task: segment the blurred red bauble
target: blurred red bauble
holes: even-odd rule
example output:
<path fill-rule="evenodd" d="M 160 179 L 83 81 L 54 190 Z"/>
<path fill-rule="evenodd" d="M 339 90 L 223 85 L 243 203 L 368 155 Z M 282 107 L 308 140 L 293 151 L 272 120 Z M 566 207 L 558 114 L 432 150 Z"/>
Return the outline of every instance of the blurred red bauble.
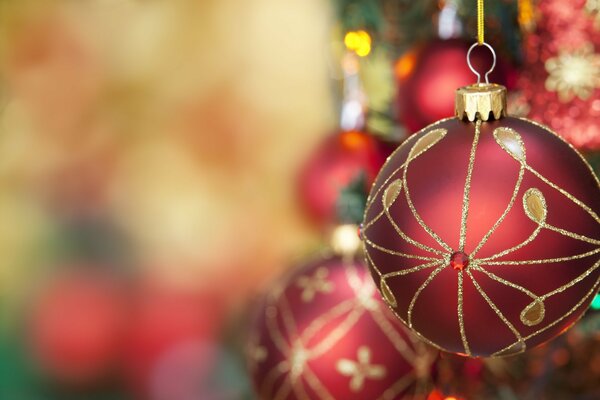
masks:
<path fill-rule="evenodd" d="M 419 384 L 427 380 L 434 355 L 426 346 L 413 338 L 393 316 L 381 300 L 364 264 L 355 262 L 344 262 L 340 257 L 328 257 L 315 260 L 293 271 L 273 288 L 259 309 L 259 314 L 251 329 L 247 354 L 249 368 L 257 394 L 262 399 L 374 399 L 379 398 L 404 399 L 413 394 Z"/>
<path fill-rule="evenodd" d="M 30 325 L 30 336 L 31 350 L 45 373 L 62 382 L 72 384 L 84 384 L 103 377 L 115 363 L 121 349 L 127 306 L 126 296 L 121 282 L 107 273 L 85 269 L 78 269 L 60 275 L 49 282 L 42 288 L 32 311 Z"/>
<path fill-rule="evenodd" d="M 471 43 L 461 39 L 451 39 L 449 40 L 435 40 L 423 46 L 417 47 L 404 54 L 396 63 L 395 72 L 398 83 L 398 113 L 400 121 L 410 132 L 415 132 L 436 121 L 454 113 L 454 89 L 473 83 L 474 77 L 466 62 L 468 49 Z M 510 86 L 516 72 L 506 65 L 499 61 L 497 67 L 490 75 L 490 81 Z M 491 55 L 487 51 L 475 49 L 471 57 L 473 66 L 479 71 L 487 71 L 492 63 Z"/>
<path fill-rule="evenodd" d="M 332 223 L 336 221 L 336 202 L 342 189 L 363 172 L 366 176 L 368 185 L 372 183 L 378 171 L 383 164 L 389 152 L 384 144 L 365 132 L 352 130 L 353 131 L 342 131 L 327 138 L 320 145 L 302 168 L 300 172 L 298 189 L 301 203 L 308 213 L 317 221 L 323 223 Z"/>
<path fill-rule="evenodd" d="M 474 356 L 490 356 L 516 354 L 553 338 L 575 323 L 592 301 L 600 283 L 600 185 L 584 158 L 550 130 L 527 120 L 505 117 L 494 121 L 465 122 L 456 118 L 443 120 L 410 137 L 390 158 L 379 175 L 369 197 L 362 233 L 372 274 L 388 303 L 405 323 L 431 343 L 447 351 Z"/>
<path fill-rule="evenodd" d="M 561 0 L 541 0 L 536 3 L 537 20 L 524 37 L 525 64 L 518 85 L 530 105 L 530 111 L 525 115 L 548 125 L 576 147 L 585 150 L 600 150 L 600 61 L 600 6 L 597 0 L 575 0 L 568 2 Z"/>
<path fill-rule="evenodd" d="M 146 286 L 137 291 L 126 336 L 126 347 L 123 353 L 123 362 L 126 378 L 131 389 L 143 398 L 164 398 L 154 396 L 154 389 L 163 383 L 155 381 L 157 377 L 174 372 L 164 370 L 165 360 L 170 358 L 182 348 L 192 348 L 210 343 L 215 336 L 220 325 L 222 310 L 215 297 L 207 293 L 194 290 L 169 287 Z M 187 376 L 209 368 L 208 359 L 199 364 L 181 361 L 179 374 Z"/>

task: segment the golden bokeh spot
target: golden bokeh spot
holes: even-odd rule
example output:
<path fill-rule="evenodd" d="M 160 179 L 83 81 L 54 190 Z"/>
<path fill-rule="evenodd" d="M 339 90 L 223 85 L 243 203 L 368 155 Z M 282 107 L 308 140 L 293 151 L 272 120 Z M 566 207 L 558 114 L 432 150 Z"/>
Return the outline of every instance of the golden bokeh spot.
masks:
<path fill-rule="evenodd" d="M 361 57 L 365 57 L 370 54 L 371 50 L 372 40 L 370 35 L 366 31 L 362 30 L 353 31 L 347 32 L 344 38 L 344 43 L 347 49 L 355 53 Z"/>

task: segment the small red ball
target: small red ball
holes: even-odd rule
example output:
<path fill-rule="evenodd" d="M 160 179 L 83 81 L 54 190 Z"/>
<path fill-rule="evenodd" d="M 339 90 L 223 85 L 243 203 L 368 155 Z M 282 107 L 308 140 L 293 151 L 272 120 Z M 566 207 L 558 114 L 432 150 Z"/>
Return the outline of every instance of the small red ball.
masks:
<path fill-rule="evenodd" d="M 592 301 L 600 283 L 600 184 L 583 157 L 551 131 L 530 121 L 507 117 L 497 121 L 469 123 L 454 118 L 440 121 L 408 139 L 390 158 L 379 175 L 369 197 L 362 233 L 372 274 L 387 301 L 405 323 L 429 342 L 447 351 L 475 356 L 489 356 L 515 354 L 553 338 L 575 323 Z"/>
<path fill-rule="evenodd" d="M 122 339 L 126 315 L 126 295 L 120 282 L 107 274 L 83 270 L 65 273 L 55 278 L 43 287 L 34 305 L 30 323 L 30 344 L 35 357 L 47 374 L 62 382 L 72 384 L 84 384 L 102 378 L 115 363 L 122 348 Z"/>
<path fill-rule="evenodd" d="M 342 131 L 329 137 L 319 145 L 315 152 L 301 169 L 298 183 L 299 195 L 301 203 L 309 215 L 319 222 L 324 223 L 336 223 L 336 204 L 341 190 L 362 173 L 365 175 L 370 186 L 389 153 L 385 146 L 371 135 L 361 131 Z"/>
<path fill-rule="evenodd" d="M 423 344 L 410 335 L 382 302 L 364 264 L 356 262 L 343 262 L 339 257 L 329 257 L 311 262 L 293 271 L 268 294 L 252 327 L 247 354 L 249 368 L 257 393 L 261 399 L 374 399 L 379 398 L 400 399 L 407 394 L 415 391 L 415 383 L 427 380 L 434 354 Z"/>

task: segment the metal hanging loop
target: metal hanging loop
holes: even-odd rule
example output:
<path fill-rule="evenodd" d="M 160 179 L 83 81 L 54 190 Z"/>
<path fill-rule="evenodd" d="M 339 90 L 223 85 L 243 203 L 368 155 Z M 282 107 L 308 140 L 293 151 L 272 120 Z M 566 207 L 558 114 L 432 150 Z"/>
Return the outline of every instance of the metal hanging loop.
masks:
<path fill-rule="evenodd" d="M 489 70 L 484 75 L 486 84 L 489 84 L 489 75 L 495 68 L 497 59 L 496 54 L 492 46 L 485 42 L 480 43 L 476 41 L 469 49 L 467 55 L 467 63 L 470 69 L 477 77 L 477 84 L 481 84 L 481 75 L 473 66 L 470 59 L 473 49 L 479 46 L 484 46 L 488 48 L 492 54 L 493 58 L 492 64 Z"/>

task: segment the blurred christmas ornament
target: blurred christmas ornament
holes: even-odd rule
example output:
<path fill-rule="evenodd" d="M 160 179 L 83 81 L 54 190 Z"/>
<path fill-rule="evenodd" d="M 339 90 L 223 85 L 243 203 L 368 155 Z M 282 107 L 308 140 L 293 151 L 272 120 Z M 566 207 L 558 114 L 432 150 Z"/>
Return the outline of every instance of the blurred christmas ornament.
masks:
<path fill-rule="evenodd" d="M 358 60 L 354 53 L 347 52 L 342 63 L 344 74 L 344 98 L 341 109 L 340 124 L 341 130 L 328 138 L 319 146 L 300 171 L 299 182 L 299 196 L 304 207 L 313 218 L 319 222 L 327 224 L 335 221 L 336 203 L 340 190 L 361 173 L 366 174 L 369 185 L 373 181 L 377 172 L 382 165 L 387 155 L 385 146 L 374 137 L 363 131 L 365 123 L 365 100 L 358 73 Z"/>
<path fill-rule="evenodd" d="M 336 200 L 342 188 L 359 175 L 365 173 L 369 185 L 373 181 L 379 169 L 385 160 L 385 151 L 374 137 L 364 132 L 358 131 L 341 131 L 326 139 L 308 161 L 302 169 L 299 180 L 299 194 L 303 204 L 308 212 L 317 220 L 324 223 L 331 223 L 335 220 Z"/>
<path fill-rule="evenodd" d="M 477 84 L 461 88 L 456 93 L 456 117 L 438 121 L 407 140 L 388 160 L 379 175 L 369 197 L 362 231 L 367 257 L 373 276 L 385 299 L 401 320 L 432 345 L 451 352 L 472 356 L 495 356 L 516 354 L 556 336 L 574 324 L 591 303 L 600 283 L 600 183 L 583 157 L 547 128 L 530 121 L 506 116 L 506 87 L 487 83 L 490 70 L 485 75 L 486 83 L 479 83 L 481 75 L 473 68 L 479 78 Z M 483 16 L 481 12 L 479 39 L 471 48 L 492 48 L 483 41 Z"/>
<path fill-rule="evenodd" d="M 597 0 L 578 0 L 568 3 L 558 0 L 540 0 L 536 5 L 535 11 L 538 17 L 534 26 L 530 24 L 524 39 L 525 64 L 518 85 L 531 104 L 531 110 L 527 116 L 547 124 L 579 149 L 591 150 L 600 149 L 600 126 L 597 122 L 600 115 L 600 37 L 597 24 L 598 4 Z"/>
<path fill-rule="evenodd" d="M 119 279 L 95 266 L 86 266 L 68 270 L 58 275 L 43 286 L 34 304 L 30 319 L 30 335 L 29 339 L 33 355 L 47 375 L 63 383 L 79 385 L 103 378 L 108 371 L 115 365 L 116 358 L 120 354 L 127 310 L 127 302 L 125 289 Z"/>
<path fill-rule="evenodd" d="M 472 80 L 472 74 L 465 62 L 466 55 L 469 49 L 469 43 L 461 39 L 450 39 L 448 40 L 435 40 L 424 45 L 415 47 L 403 54 L 396 63 L 395 70 L 398 86 L 398 110 L 400 122 L 406 126 L 410 132 L 415 132 L 432 123 L 454 113 L 454 89 L 470 84 Z M 491 75 L 492 80 L 501 84 L 510 86 L 515 77 L 516 72 L 506 64 L 499 64 Z M 487 52 L 478 50 L 473 55 L 472 62 L 477 70 L 487 70 L 493 61 Z"/>
<path fill-rule="evenodd" d="M 424 345 L 409 335 L 382 303 L 364 265 L 352 258 L 361 242 L 357 238 L 357 226 L 341 225 L 334 233 L 333 247 L 343 252 L 339 255 L 318 258 L 293 271 L 273 288 L 259 309 L 259 314 L 251 329 L 247 353 L 248 363 L 257 394 L 263 399 L 373 399 L 377 398 L 400 399 L 411 394 L 426 381 L 432 365 L 433 355 Z"/>
<path fill-rule="evenodd" d="M 179 363 L 180 374 L 195 374 L 203 368 L 208 368 L 209 359 L 205 359 L 202 366 L 185 359 L 175 360 L 177 352 L 183 347 L 192 348 L 210 343 L 215 336 L 220 325 L 222 309 L 214 295 L 206 292 L 195 292 L 156 285 L 147 285 L 137 290 L 132 312 L 126 335 L 126 347 L 123 353 L 123 364 L 128 385 L 136 393 L 144 398 L 165 398 L 150 396 L 157 391 L 162 391 L 161 387 L 165 384 L 162 377 L 173 372 L 164 370 L 166 363 Z M 188 382 L 181 381 L 181 390 L 185 390 Z"/>

